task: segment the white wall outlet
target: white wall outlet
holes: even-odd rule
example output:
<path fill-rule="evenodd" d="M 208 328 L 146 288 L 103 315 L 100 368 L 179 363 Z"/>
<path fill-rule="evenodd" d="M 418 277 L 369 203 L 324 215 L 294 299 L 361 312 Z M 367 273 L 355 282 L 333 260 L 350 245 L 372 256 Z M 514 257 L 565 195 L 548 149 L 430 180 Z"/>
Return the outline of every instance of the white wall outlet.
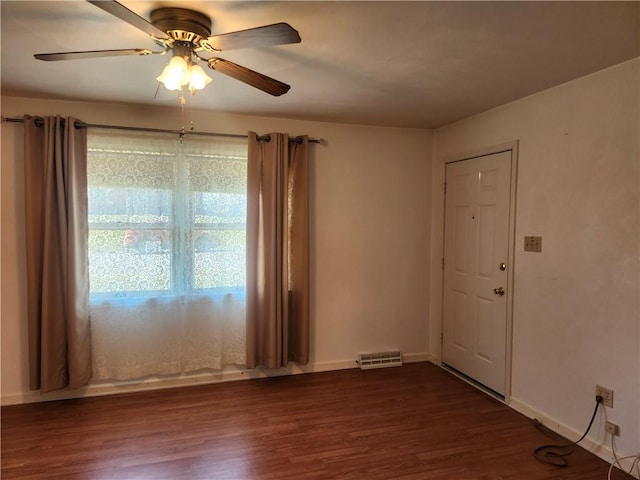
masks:
<path fill-rule="evenodd" d="M 609 389 L 600 385 L 596 385 L 596 396 L 601 396 L 603 400 L 602 402 L 604 406 L 608 407 L 613 408 L 613 397 L 614 393 L 612 389 Z"/>
<path fill-rule="evenodd" d="M 613 436 L 619 436 L 620 434 L 619 426 L 611 422 L 606 421 L 605 426 L 605 430 Z"/>

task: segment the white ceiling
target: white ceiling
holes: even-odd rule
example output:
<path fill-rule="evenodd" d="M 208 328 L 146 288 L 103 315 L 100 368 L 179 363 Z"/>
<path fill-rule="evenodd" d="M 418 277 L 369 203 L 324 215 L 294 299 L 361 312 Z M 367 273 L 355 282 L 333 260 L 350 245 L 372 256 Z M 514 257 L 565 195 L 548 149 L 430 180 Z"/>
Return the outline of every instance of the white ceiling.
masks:
<path fill-rule="evenodd" d="M 213 71 L 214 82 L 193 97 L 194 108 L 267 116 L 335 122 L 410 127 L 434 128 L 579 77 L 640 55 L 640 2 L 482 2 L 379 1 L 375 2 L 284 2 L 136 1 L 124 0 L 120 3 L 147 19 L 151 10 L 163 6 L 178 6 L 202 11 L 212 18 L 214 35 L 284 21 L 298 29 L 303 41 L 299 44 L 224 52 L 218 55 L 291 85 L 291 91 L 280 97 L 274 97 Z M 138 103 L 160 105 L 178 105 L 176 93 L 160 88 L 156 99 L 157 77 L 168 60 L 167 56 L 119 57 L 53 62 L 36 61 L 32 54 L 68 51 L 157 47 L 144 33 L 85 1 L 1 1 L 1 78 L 3 95 Z"/>

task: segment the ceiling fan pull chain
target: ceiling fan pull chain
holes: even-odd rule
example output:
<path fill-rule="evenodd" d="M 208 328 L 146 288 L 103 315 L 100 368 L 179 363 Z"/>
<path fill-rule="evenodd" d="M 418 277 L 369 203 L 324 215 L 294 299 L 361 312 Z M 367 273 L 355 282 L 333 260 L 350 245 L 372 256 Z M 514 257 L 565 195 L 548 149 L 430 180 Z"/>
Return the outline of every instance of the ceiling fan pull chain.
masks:
<path fill-rule="evenodd" d="M 180 90 L 181 118 L 181 127 L 179 137 L 179 141 L 181 145 L 183 142 L 184 137 L 185 133 L 185 104 L 186 102 L 184 96 L 184 90 L 182 87 Z"/>
<path fill-rule="evenodd" d="M 193 97 L 195 93 L 193 90 L 190 96 L 189 106 L 190 124 L 190 131 L 194 131 L 193 111 Z"/>

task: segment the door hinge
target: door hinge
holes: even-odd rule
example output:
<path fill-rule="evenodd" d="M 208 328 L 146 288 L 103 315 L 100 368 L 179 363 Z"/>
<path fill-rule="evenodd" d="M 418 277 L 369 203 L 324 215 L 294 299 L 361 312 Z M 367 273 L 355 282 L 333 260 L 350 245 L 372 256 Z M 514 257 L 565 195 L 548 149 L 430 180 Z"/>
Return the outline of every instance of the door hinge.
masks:
<path fill-rule="evenodd" d="M 445 181 L 444 186 L 444 192 L 446 195 L 447 184 Z"/>
<path fill-rule="evenodd" d="M 443 256 L 442 261 L 442 268 L 444 271 L 445 265 L 445 260 Z"/>
<path fill-rule="evenodd" d="M 443 340 L 444 334 L 442 330 L 441 332 L 441 336 L 440 341 L 441 339 L 441 345 L 443 344 Z"/>

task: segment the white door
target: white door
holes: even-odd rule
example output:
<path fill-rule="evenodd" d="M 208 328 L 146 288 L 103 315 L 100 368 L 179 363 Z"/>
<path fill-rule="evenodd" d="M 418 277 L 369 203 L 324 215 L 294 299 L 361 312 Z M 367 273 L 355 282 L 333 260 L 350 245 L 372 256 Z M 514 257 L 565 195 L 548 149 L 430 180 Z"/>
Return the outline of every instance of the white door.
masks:
<path fill-rule="evenodd" d="M 507 297 L 511 294 L 507 289 L 509 242 L 509 221 L 511 170 L 511 151 L 507 151 L 447 164 L 446 169 L 443 324 L 443 345 L 442 358 L 444 363 L 504 397 L 505 392 L 507 331 Z"/>

